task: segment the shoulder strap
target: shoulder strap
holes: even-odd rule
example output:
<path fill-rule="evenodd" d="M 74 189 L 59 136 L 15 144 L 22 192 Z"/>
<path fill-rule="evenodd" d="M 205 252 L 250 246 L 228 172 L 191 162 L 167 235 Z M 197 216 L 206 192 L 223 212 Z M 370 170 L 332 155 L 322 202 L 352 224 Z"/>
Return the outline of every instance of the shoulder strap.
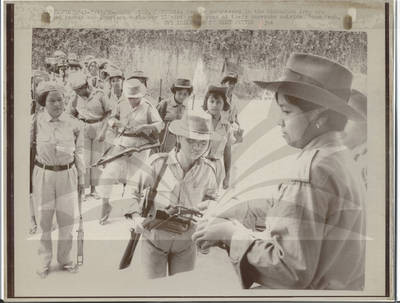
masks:
<path fill-rule="evenodd" d="M 167 161 L 168 157 L 166 157 L 163 162 L 163 164 L 159 173 L 155 181 L 148 194 L 147 198 L 147 202 L 144 206 L 142 210 L 142 217 L 146 217 L 152 207 L 154 203 L 154 199 L 157 192 L 157 189 L 161 179 L 164 174 L 167 167 Z"/>

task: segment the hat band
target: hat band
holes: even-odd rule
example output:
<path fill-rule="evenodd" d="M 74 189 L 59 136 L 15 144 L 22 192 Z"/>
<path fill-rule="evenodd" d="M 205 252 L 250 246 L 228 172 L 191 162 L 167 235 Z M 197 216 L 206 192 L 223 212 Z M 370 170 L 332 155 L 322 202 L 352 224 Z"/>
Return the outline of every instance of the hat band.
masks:
<path fill-rule="evenodd" d="M 202 135 L 211 135 L 211 131 L 209 130 L 203 131 L 191 129 L 185 128 L 182 127 L 183 130 L 194 133 Z"/>
<path fill-rule="evenodd" d="M 336 89 L 328 88 L 320 82 L 310 77 L 303 74 L 301 74 L 289 68 L 285 68 L 284 76 L 282 80 L 283 81 L 291 81 L 302 82 L 316 86 L 317 86 L 334 94 L 338 97 L 342 99 L 346 102 L 348 101 L 351 92 L 350 88 Z"/>

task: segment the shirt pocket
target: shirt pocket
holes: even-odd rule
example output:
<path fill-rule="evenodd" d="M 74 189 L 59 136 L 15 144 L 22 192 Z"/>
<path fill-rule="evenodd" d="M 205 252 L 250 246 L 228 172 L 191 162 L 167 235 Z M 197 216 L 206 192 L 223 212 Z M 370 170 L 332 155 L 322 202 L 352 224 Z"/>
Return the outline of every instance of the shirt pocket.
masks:
<path fill-rule="evenodd" d="M 75 136 L 72 128 L 68 127 L 64 128 L 61 128 L 56 131 L 56 138 L 57 142 L 56 149 L 60 152 L 66 153 L 70 155 L 72 155 L 75 150 Z"/>
<path fill-rule="evenodd" d="M 36 135 L 36 139 L 37 143 L 49 143 L 51 140 L 51 133 L 49 132 L 38 132 Z"/>

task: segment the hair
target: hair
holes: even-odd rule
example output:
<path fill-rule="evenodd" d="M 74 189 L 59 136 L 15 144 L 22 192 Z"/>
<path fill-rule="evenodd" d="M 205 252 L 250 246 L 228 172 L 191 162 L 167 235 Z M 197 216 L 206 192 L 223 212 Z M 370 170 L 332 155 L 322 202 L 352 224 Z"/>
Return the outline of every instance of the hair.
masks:
<path fill-rule="evenodd" d="M 47 97 L 49 93 L 49 91 L 47 91 L 45 92 L 39 96 L 38 95 L 38 99 L 37 99 L 39 104 L 44 107 L 45 106 Z"/>
<path fill-rule="evenodd" d="M 230 108 L 230 106 L 227 100 L 227 96 L 224 93 L 220 92 L 210 91 L 212 92 L 207 92 L 207 94 L 206 94 L 202 108 L 205 110 L 207 110 L 208 109 L 207 104 L 208 100 L 211 95 L 217 96 L 221 96 L 223 99 L 224 104 L 223 109 L 223 111 L 228 111 Z"/>
<path fill-rule="evenodd" d="M 173 92 L 174 96 L 176 92 L 179 91 L 183 90 L 187 90 L 189 94 L 189 96 L 192 94 L 193 88 L 186 88 L 178 87 L 174 87 L 170 90 Z"/>
<path fill-rule="evenodd" d="M 329 130 L 338 131 L 343 131 L 347 123 L 348 119 L 346 116 L 331 109 L 328 109 L 322 113 L 321 113 L 319 117 L 327 117 L 327 121 L 326 125 Z M 292 105 L 297 106 L 300 110 L 304 112 L 308 112 L 317 109 L 321 108 L 323 107 L 314 103 L 294 96 L 285 95 L 287 102 Z M 278 100 L 278 96 L 275 92 L 275 99 Z"/>
<path fill-rule="evenodd" d="M 227 77 L 221 81 L 221 84 L 224 84 L 229 81 L 233 81 L 235 85 L 237 84 L 238 80 L 236 79 L 231 78 Z"/>

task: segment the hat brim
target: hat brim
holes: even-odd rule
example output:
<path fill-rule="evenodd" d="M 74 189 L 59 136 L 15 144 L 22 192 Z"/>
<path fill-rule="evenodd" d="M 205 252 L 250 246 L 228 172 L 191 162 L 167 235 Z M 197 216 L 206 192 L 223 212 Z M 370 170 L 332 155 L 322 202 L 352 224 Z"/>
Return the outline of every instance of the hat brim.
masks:
<path fill-rule="evenodd" d="M 191 94 L 193 91 L 193 86 L 185 86 L 177 85 L 173 85 L 171 88 L 171 92 L 174 93 L 175 93 L 176 89 L 185 89 L 189 90 L 189 94 Z"/>
<path fill-rule="evenodd" d="M 188 138 L 198 140 L 206 140 L 217 141 L 221 140 L 221 136 L 214 132 L 208 133 L 199 133 L 188 130 L 190 129 L 185 128 L 182 122 L 182 120 L 175 120 L 170 123 L 169 128 L 168 128 L 170 132 L 178 136 L 182 136 Z"/>
<path fill-rule="evenodd" d="M 349 119 L 355 121 L 364 121 L 365 117 L 349 105 L 348 106 L 347 102 L 329 91 L 314 85 L 308 84 L 303 82 L 293 81 L 273 81 L 269 82 L 257 81 L 253 81 L 256 85 L 262 88 L 275 92 L 279 91 L 285 94 L 303 99 L 329 109 L 333 110 L 345 116 Z"/>

